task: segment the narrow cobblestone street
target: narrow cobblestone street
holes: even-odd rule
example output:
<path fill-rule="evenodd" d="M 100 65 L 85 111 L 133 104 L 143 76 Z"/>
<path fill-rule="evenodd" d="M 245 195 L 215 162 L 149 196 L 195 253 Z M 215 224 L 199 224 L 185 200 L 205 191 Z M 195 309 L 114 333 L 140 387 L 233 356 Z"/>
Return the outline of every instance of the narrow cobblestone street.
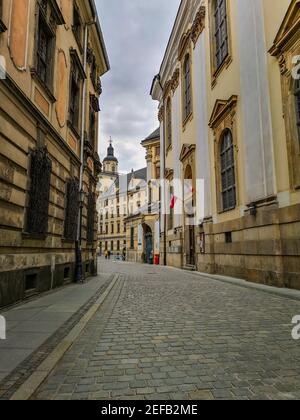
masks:
<path fill-rule="evenodd" d="M 119 278 L 105 302 L 89 323 L 79 338 L 61 360 L 51 375 L 34 396 L 35 399 L 182 399 L 300 399 L 300 342 L 291 339 L 292 317 L 300 313 L 300 302 L 295 300 L 237 286 L 174 269 L 124 263 L 108 262 L 101 260 L 99 266 L 101 272 L 118 274 Z"/>

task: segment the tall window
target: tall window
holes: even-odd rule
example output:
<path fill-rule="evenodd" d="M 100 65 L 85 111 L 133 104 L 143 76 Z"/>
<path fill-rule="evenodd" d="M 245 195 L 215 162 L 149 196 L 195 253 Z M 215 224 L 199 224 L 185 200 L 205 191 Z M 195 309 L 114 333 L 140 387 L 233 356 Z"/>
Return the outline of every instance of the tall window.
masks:
<path fill-rule="evenodd" d="M 167 142 L 166 143 L 167 148 L 169 148 L 172 144 L 172 116 L 171 111 L 172 113 L 171 104 L 171 100 L 172 99 L 168 98 L 166 109 L 166 138 Z"/>
<path fill-rule="evenodd" d="M 79 184 L 77 180 L 73 179 L 67 183 L 66 188 L 66 200 L 65 221 L 64 236 L 66 240 L 72 241 L 76 241 L 77 231 L 78 216 L 79 204 Z"/>
<path fill-rule="evenodd" d="M 221 184 L 223 211 L 226 211 L 234 209 L 236 205 L 236 190 L 235 171 L 234 152 L 234 148 L 232 134 L 229 129 L 224 132 L 221 142 L 220 163 L 221 161 Z"/>
<path fill-rule="evenodd" d="M 82 23 L 78 6 L 74 3 L 73 14 L 73 25 L 72 27 L 75 38 L 81 48 L 82 48 Z"/>
<path fill-rule="evenodd" d="M 47 4 L 44 8 L 40 7 L 39 13 L 38 24 L 37 41 L 36 60 L 36 66 L 37 74 L 40 79 L 48 88 L 51 87 L 52 79 L 53 51 L 54 53 L 54 34 L 53 29 L 47 21 Z"/>
<path fill-rule="evenodd" d="M 91 106 L 90 111 L 90 115 L 89 132 L 89 136 L 90 142 L 93 148 L 94 149 L 95 149 L 96 131 L 96 114 L 92 108 Z"/>
<path fill-rule="evenodd" d="M 229 52 L 228 39 L 228 30 L 227 15 L 227 11 L 226 0 L 215 0 L 214 5 L 215 33 L 215 39 L 216 69 L 218 69 L 223 63 Z"/>
<path fill-rule="evenodd" d="M 71 71 L 70 94 L 69 117 L 70 123 L 74 129 L 78 130 L 79 123 L 80 97 L 81 83 L 81 79 L 80 72 L 76 63 L 72 57 Z"/>
<path fill-rule="evenodd" d="M 192 111 L 191 102 L 191 67 L 190 58 L 189 54 L 185 57 L 184 66 L 184 120 L 186 120 L 190 115 Z"/>
<path fill-rule="evenodd" d="M 297 80 L 296 83 L 295 89 L 296 107 L 296 116 L 298 133 L 299 146 L 300 144 L 300 80 Z"/>

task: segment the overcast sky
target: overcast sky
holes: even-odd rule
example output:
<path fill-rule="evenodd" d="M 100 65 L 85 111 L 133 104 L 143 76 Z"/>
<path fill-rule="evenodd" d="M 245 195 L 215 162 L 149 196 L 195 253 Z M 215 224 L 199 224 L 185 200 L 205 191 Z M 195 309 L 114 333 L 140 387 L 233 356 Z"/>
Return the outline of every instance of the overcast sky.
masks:
<path fill-rule="evenodd" d="M 149 94 L 153 77 L 158 73 L 180 2 L 179 0 L 96 0 L 99 15 L 111 66 L 111 71 L 102 78 L 103 92 L 101 99 L 100 130 L 100 154 L 101 160 L 105 157 L 109 136 L 113 137 L 116 156 L 119 160 L 119 170 L 130 172 L 132 168 L 137 169 L 146 166 L 144 149 L 140 146 L 140 142 L 158 127 L 157 110 L 158 103 L 152 100 Z"/>

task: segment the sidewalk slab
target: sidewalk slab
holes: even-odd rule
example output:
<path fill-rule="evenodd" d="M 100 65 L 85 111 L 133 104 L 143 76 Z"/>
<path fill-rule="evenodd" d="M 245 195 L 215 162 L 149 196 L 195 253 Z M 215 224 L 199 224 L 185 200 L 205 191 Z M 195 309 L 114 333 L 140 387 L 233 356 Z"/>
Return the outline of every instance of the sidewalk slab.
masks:
<path fill-rule="evenodd" d="M 7 340 L 0 340 L 0 382 L 11 373 L 29 356 L 33 353 L 57 331 L 67 321 L 84 305 L 90 300 L 105 283 L 109 279 L 109 274 L 104 274 L 91 279 L 86 283 L 81 285 L 73 284 L 61 289 L 42 295 L 31 301 L 22 304 L 0 313 L 6 319 L 7 325 Z"/>
<path fill-rule="evenodd" d="M 300 292 L 299 290 L 284 288 L 280 288 L 257 283 L 250 282 L 242 279 L 225 276 L 213 274 L 204 273 L 195 271 L 197 272 L 189 272 L 190 274 L 202 277 L 203 278 L 213 279 L 214 280 L 250 289 L 258 290 L 267 293 L 280 297 L 284 297 L 286 298 L 300 301 Z"/>

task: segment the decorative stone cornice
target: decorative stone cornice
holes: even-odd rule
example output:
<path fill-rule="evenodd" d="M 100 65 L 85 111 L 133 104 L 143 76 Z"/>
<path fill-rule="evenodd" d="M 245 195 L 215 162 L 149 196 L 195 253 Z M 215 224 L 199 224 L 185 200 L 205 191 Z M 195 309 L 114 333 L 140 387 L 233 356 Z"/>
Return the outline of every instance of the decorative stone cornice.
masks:
<path fill-rule="evenodd" d="M 162 123 L 164 119 L 164 107 L 161 107 L 159 110 L 158 115 L 158 119 L 160 123 Z"/>
<path fill-rule="evenodd" d="M 203 31 L 205 27 L 205 21 L 206 11 L 205 6 L 201 6 L 198 12 L 197 13 L 192 26 L 191 33 L 191 37 L 194 44 L 195 45 L 200 35 Z"/>
<path fill-rule="evenodd" d="M 174 93 L 178 87 L 179 86 L 180 72 L 179 68 L 178 68 L 174 71 L 171 81 L 171 88 L 173 92 Z"/>

